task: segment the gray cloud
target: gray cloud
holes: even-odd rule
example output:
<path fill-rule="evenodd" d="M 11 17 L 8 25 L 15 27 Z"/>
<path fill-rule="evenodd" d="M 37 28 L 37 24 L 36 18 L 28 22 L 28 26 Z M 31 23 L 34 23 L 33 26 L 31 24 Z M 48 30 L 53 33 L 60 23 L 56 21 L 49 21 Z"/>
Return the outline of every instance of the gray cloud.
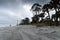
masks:
<path fill-rule="evenodd" d="M 44 4 L 49 2 L 51 0 L 22 0 L 23 2 L 28 3 L 37 3 Z"/>
<path fill-rule="evenodd" d="M 32 13 L 28 12 L 25 11 L 28 9 L 24 9 L 23 6 L 26 5 L 29 7 L 30 5 L 30 7 L 35 3 L 44 4 L 49 2 L 51 0 L 0 0 L 0 23 L 3 23 L 1 24 L 6 23 L 10 23 L 8 24 L 16 23 L 17 18 L 19 18 L 19 20 L 21 20 L 21 18 L 29 17 L 29 19 L 32 15 Z M 2 13 L 1 11 L 2 9 Z M 4 12 L 5 11 L 7 12 Z M 20 21 L 19 21 L 19 22 L 20 22 Z"/>
<path fill-rule="evenodd" d="M 20 4 L 18 3 L 22 4 L 29 3 L 27 4 L 32 3 L 38 3 L 42 4 L 47 3 L 51 0 L 0 0 L 0 4 L 4 5 L 5 4 L 6 5 L 10 3 L 10 5 L 14 6 L 15 5 Z"/>

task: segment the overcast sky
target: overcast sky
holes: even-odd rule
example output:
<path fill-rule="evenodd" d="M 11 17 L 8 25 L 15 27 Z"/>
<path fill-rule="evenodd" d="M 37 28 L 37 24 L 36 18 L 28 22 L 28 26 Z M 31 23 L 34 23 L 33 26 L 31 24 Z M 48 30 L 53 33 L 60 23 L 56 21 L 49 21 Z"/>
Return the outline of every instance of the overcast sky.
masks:
<path fill-rule="evenodd" d="M 16 24 L 17 19 L 20 20 L 26 17 L 32 18 L 31 17 L 33 16 L 31 12 L 30 11 L 31 6 L 35 3 L 44 4 L 49 2 L 51 0 L 0 0 L 0 24 Z"/>

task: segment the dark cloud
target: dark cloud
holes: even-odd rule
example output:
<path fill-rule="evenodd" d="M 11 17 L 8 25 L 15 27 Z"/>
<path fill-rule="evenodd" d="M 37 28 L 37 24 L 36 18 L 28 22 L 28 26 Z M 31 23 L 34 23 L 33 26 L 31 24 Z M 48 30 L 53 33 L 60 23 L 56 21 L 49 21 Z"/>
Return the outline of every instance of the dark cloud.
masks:
<path fill-rule="evenodd" d="M 42 4 L 47 3 L 51 0 L 0 0 L 0 4 L 6 4 L 10 3 L 12 4 L 16 4 L 23 3 L 21 4 L 28 3 L 38 3 Z"/>
<path fill-rule="evenodd" d="M 44 4 L 49 2 L 51 0 L 21 0 L 25 3 L 37 3 Z"/>
<path fill-rule="evenodd" d="M 32 4 L 36 3 L 43 4 L 47 3 L 51 0 L 0 0 L 0 7 L 5 7 L 9 8 L 13 7 L 14 8 L 18 7 L 18 5 L 23 6 L 21 5 L 28 4 Z"/>
<path fill-rule="evenodd" d="M 27 5 L 29 7 L 33 4 L 35 3 L 44 4 L 49 2 L 51 0 L 0 0 L 0 12 L 1 12 L 0 15 L 0 23 L 3 23 L 1 24 L 6 23 L 10 23 L 8 24 L 12 23 L 16 23 L 16 19 L 19 17 L 20 18 L 30 17 L 32 15 L 29 15 L 33 13 L 27 12 L 26 13 L 26 9 L 23 8 L 24 4 L 26 6 Z M 7 13 L 4 12 L 5 10 L 6 12 Z M 9 13 L 8 11 L 9 9 Z M 27 8 L 27 10 L 28 10 L 28 9 Z M 2 10 L 2 13 L 1 11 Z M 11 12 L 12 12 L 12 13 L 11 14 Z M 29 13 L 29 14 L 28 15 L 28 13 Z M 13 15 L 12 16 L 12 14 L 13 14 Z M 20 22 L 20 21 L 19 20 L 19 22 Z"/>

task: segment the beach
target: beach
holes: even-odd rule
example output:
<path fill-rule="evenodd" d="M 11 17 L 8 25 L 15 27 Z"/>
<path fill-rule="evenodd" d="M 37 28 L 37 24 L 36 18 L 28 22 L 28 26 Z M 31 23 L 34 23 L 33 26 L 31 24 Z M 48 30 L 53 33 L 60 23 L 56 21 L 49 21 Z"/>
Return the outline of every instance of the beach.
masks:
<path fill-rule="evenodd" d="M 0 27 L 0 40 L 60 40 L 60 27 L 49 27 L 51 26 L 46 27 L 42 27 L 38 28 L 34 25 L 20 25 L 16 26 L 6 27 Z"/>

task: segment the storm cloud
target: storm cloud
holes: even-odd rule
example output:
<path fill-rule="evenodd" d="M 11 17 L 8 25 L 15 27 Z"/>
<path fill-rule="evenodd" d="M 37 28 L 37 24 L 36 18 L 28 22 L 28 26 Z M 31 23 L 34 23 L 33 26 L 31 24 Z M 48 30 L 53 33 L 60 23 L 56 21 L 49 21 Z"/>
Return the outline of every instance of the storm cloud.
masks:
<path fill-rule="evenodd" d="M 49 2 L 51 0 L 0 0 L 0 24 L 5 24 L 3 23 L 8 24 L 13 24 L 11 23 L 16 24 L 16 20 L 18 19 L 20 23 L 20 20 L 26 17 L 27 17 L 31 18 L 33 15 L 30 11 L 31 6 L 35 3 L 38 3 L 42 5 Z"/>

